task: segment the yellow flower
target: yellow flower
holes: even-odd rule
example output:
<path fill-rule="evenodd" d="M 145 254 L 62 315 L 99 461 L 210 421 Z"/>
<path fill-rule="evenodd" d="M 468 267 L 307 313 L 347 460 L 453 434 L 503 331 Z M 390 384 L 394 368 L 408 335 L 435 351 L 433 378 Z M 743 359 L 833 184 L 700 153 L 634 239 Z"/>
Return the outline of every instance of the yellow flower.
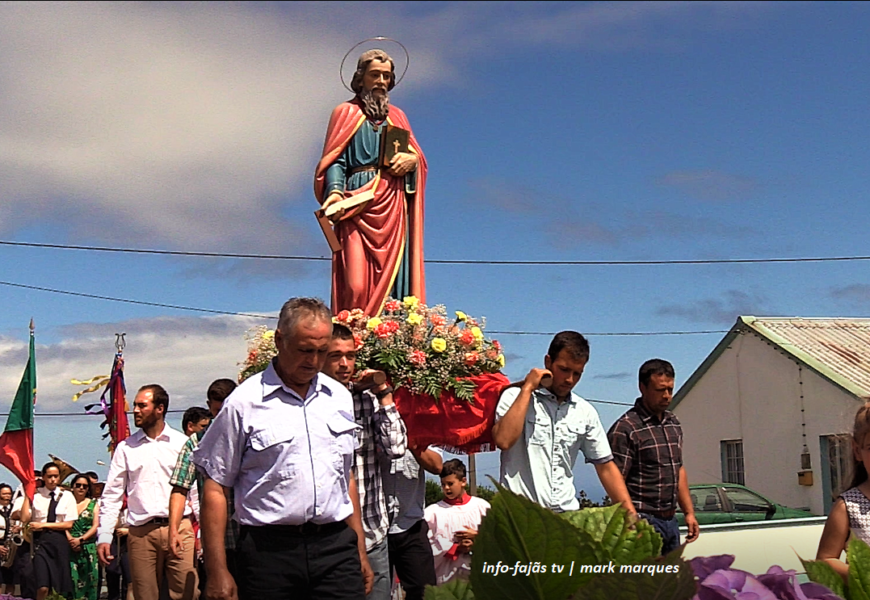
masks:
<path fill-rule="evenodd" d="M 455 313 L 456 315 L 457 321 L 461 321 L 463 322 L 467 320 L 467 316 L 464 312 L 460 311 L 456 311 Z"/>
<path fill-rule="evenodd" d="M 445 351 L 447 346 L 446 341 L 442 338 L 434 338 L 431 343 L 431 346 L 433 350 L 440 353 Z"/>
<path fill-rule="evenodd" d="M 275 334 L 273 330 L 268 330 L 263 333 L 263 339 L 268 340 L 273 339 Z"/>
<path fill-rule="evenodd" d="M 412 310 L 416 308 L 419 304 L 419 299 L 414 296 L 406 296 L 403 300 L 403 304 L 407 309 Z"/>
<path fill-rule="evenodd" d="M 413 325 L 417 325 L 423 322 L 423 317 L 417 313 L 413 313 L 408 316 L 407 321 L 409 324 Z"/>
<path fill-rule="evenodd" d="M 497 360 L 501 368 L 504 368 L 505 364 L 505 357 L 502 353 L 498 355 Z"/>
<path fill-rule="evenodd" d="M 377 326 L 381 324 L 381 319 L 377 317 L 376 317 L 369 319 L 366 325 L 367 329 L 372 330 L 374 330 Z"/>
<path fill-rule="evenodd" d="M 475 339 L 479 341 L 483 339 L 483 334 L 480 328 L 478 327 L 472 327 L 471 329 L 472 335 L 473 335 Z"/>

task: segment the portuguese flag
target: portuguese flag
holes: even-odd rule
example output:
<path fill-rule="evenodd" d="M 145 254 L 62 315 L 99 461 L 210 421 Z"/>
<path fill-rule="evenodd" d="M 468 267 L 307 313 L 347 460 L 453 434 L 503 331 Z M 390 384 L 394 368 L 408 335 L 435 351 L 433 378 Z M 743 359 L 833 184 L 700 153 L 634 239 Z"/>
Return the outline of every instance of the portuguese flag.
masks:
<path fill-rule="evenodd" d="M 30 329 L 29 358 L 19 386 L 11 407 L 4 432 L 0 438 L 0 463 L 12 472 L 22 483 L 28 497 L 32 499 L 35 492 L 33 436 L 34 408 L 36 393 L 36 365 L 33 326 L 31 321 Z"/>

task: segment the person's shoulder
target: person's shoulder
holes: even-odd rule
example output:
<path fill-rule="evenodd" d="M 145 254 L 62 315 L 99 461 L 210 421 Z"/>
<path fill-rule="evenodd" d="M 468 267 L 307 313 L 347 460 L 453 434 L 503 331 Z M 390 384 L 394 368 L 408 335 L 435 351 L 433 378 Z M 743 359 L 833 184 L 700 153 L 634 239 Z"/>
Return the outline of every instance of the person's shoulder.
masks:
<path fill-rule="evenodd" d="M 518 396 L 521 390 L 521 385 L 511 385 L 502 390 L 498 401 L 514 402 Z"/>
<path fill-rule="evenodd" d="M 317 391 L 321 391 L 325 388 L 326 392 L 334 399 L 340 402 L 346 402 L 352 404 L 353 399 L 350 390 L 343 384 L 323 373 L 319 373 L 317 376 L 317 385 L 321 388 Z"/>
<path fill-rule="evenodd" d="M 359 104 L 353 99 L 339 103 L 333 110 L 331 116 L 331 120 L 340 119 L 362 115 L 362 109 Z"/>
<path fill-rule="evenodd" d="M 492 507 L 490 503 L 484 499 L 477 496 L 471 496 L 471 501 L 477 508 L 481 508 L 487 510 Z"/>

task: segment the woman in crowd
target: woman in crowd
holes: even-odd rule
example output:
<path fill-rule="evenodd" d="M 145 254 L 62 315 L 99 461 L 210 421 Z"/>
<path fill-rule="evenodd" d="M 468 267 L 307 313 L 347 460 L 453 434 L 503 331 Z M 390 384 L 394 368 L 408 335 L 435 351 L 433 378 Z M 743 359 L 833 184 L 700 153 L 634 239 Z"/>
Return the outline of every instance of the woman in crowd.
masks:
<path fill-rule="evenodd" d="M 37 592 L 35 600 L 45 600 L 51 588 L 63 596 L 72 592 L 72 586 L 70 568 L 69 547 L 65 532 L 70 529 L 77 518 L 76 502 L 72 494 L 59 488 L 60 472 L 58 467 L 53 461 L 45 465 L 42 471 L 44 486 L 37 489 L 32 502 L 25 495 L 21 512 L 22 521 L 30 524 L 30 528 L 36 548 L 33 559 L 33 577 Z"/>
<path fill-rule="evenodd" d="M 73 597 L 77 599 L 97 600 L 99 595 L 98 585 L 99 577 L 98 561 L 95 542 L 97 529 L 99 524 L 99 513 L 97 501 L 93 497 L 91 480 L 84 474 L 76 474 L 72 480 L 71 487 L 77 506 L 78 517 L 66 535 L 71 552 L 70 561 L 73 590 Z"/>
<path fill-rule="evenodd" d="M 8 554 L 7 546 L 12 532 L 11 518 L 13 489 L 7 484 L 0 484 L 0 529 L 0 563 L 6 561 Z M 13 573 L 11 567 L 0 566 L 0 593 L 5 594 L 12 594 L 14 586 Z"/>

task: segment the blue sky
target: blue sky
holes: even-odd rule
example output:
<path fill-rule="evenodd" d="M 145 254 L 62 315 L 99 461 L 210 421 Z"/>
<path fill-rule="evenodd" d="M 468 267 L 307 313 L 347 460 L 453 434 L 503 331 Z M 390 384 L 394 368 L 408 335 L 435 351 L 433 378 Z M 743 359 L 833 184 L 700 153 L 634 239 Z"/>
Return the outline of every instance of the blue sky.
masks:
<path fill-rule="evenodd" d="M 425 245 L 428 259 L 625 261 L 866 255 L 867 104 L 870 9 L 864 3 L 538 2 L 534 3 L 208 4 L 5 4 L 0 9 L 0 238 L 7 241 L 324 257 L 328 251 L 313 219 L 311 180 L 331 108 L 348 96 L 337 77 L 341 58 L 358 40 L 381 34 L 401 40 L 411 52 L 410 70 L 391 100 L 406 111 L 429 161 Z M 604 336 L 600 333 L 726 330 L 740 314 L 775 316 L 867 316 L 870 288 L 865 261 L 816 263 L 640 266 L 519 266 L 430 264 L 427 268 L 428 301 L 486 318 L 489 330 L 551 332 L 572 328 L 590 334 L 592 357 L 577 392 L 592 399 L 631 403 L 636 395 L 635 372 L 642 361 L 658 355 L 675 363 L 680 386 L 724 335 Z M 167 386 L 174 410 L 201 403 L 210 380 L 235 374 L 244 354 L 244 331 L 260 320 L 103 301 L 0 285 L 0 411 L 11 402 L 26 359 L 27 322 L 36 320 L 40 391 L 37 412 L 80 412 L 69 381 L 109 371 L 115 331 L 127 332 L 128 387 L 157 381 Z M 233 312 L 272 314 L 292 295 L 329 295 L 329 266 L 323 261 L 261 261 L 166 257 L 0 246 L 0 282 Z M 36 417 L 37 463 L 51 451 L 84 470 L 107 458 L 95 418 Z M 519 379 L 545 355 L 548 336 L 498 334 L 508 353 L 507 375 Z M 601 496 L 591 467 L 578 467 L 578 486 Z M 608 427 L 626 407 L 598 403 L 601 419 Z M 482 474 L 497 473 L 496 453 L 478 459 Z"/>

